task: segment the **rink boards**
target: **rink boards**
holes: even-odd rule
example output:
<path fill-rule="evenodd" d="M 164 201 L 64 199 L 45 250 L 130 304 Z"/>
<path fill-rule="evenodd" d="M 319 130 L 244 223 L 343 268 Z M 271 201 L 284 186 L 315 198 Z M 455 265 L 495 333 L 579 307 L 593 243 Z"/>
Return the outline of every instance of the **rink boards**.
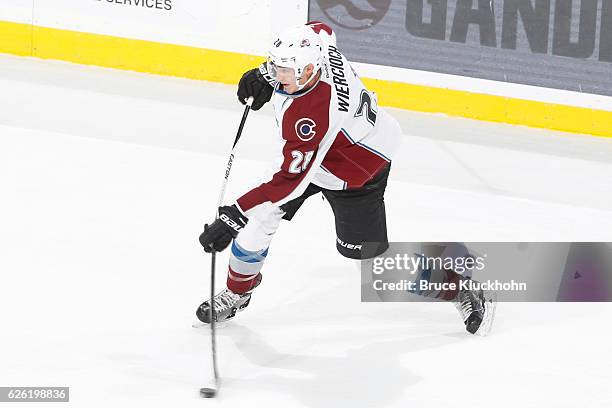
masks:
<path fill-rule="evenodd" d="M 0 11 L 0 52 L 172 76 L 234 84 L 244 71 L 260 63 L 271 34 L 287 25 L 305 22 L 309 17 L 323 19 L 325 15 L 311 15 L 316 5 L 338 2 L 312 1 L 310 7 L 307 1 L 271 1 L 247 0 L 212 6 L 193 0 L 114 0 L 89 0 L 76 6 L 68 0 L 29 1 L 7 0 Z M 389 66 L 380 65 L 381 60 L 362 58 L 371 54 L 362 49 L 360 54 L 347 44 L 347 55 L 353 60 L 366 85 L 377 92 L 382 105 L 419 111 L 440 113 L 477 119 L 602 136 L 612 136 L 612 97 L 602 94 L 580 92 L 570 89 L 555 89 L 526 82 L 516 83 L 493 80 L 484 75 L 462 76 L 452 70 L 456 63 L 452 60 L 435 72 L 389 59 Z M 366 33 L 360 28 L 349 32 L 330 18 L 328 22 L 340 35 L 339 43 Z M 379 48 L 398 46 L 379 42 Z M 448 17 L 449 24 L 456 24 L 456 19 Z M 612 70 L 612 63 L 597 61 L 604 64 Z M 475 54 L 468 57 L 478 59 Z"/>

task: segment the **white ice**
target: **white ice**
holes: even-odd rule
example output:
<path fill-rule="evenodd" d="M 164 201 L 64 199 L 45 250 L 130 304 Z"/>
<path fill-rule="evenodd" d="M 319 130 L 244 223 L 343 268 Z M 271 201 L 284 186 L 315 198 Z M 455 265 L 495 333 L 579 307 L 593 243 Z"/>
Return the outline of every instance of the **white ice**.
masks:
<path fill-rule="evenodd" d="M 353 264 L 335 253 L 333 218 L 327 203 L 318 198 L 310 199 L 292 223 L 284 223 L 275 238 L 264 271 L 264 280 L 245 313 L 219 329 L 219 365 L 223 383 L 218 399 L 201 401 L 197 390 L 211 378 L 209 330 L 191 328 L 195 308 L 208 293 L 209 260 L 196 241 L 203 224 L 213 217 L 227 157 L 242 111 L 230 86 L 0 55 L 0 386 L 71 386 L 71 407 L 137 406 L 318 407 L 566 407 L 599 408 L 612 406 L 611 304 L 500 304 L 493 334 L 485 339 L 466 334 L 454 308 L 448 304 L 361 304 L 359 277 Z M 390 239 L 397 241 L 612 241 L 612 140 L 418 113 L 391 110 L 406 132 L 401 151 L 394 162 L 386 199 Z M 267 165 L 264 146 L 272 140 L 273 119 L 269 107 L 250 115 L 238 150 L 228 192 L 228 201 L 240 194 Z M 218 287 L 224 286 L 227 253 L 218 261 Z"/>

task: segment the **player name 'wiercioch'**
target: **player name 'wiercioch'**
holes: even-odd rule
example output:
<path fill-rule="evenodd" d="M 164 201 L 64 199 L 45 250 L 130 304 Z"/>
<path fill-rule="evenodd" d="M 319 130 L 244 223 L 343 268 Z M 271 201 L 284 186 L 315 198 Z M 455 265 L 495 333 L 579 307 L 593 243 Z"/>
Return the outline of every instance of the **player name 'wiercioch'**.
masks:
<path fill-rule="evenodd" d="M 345 78 L 344 66 L 341 54 L 336 47 L 330 45 L 328 48 L 328 58 L 337 95 L 338 101 L 338 110 L 344 112 L 348 112 L 349 104 L 349 85 Z"/>

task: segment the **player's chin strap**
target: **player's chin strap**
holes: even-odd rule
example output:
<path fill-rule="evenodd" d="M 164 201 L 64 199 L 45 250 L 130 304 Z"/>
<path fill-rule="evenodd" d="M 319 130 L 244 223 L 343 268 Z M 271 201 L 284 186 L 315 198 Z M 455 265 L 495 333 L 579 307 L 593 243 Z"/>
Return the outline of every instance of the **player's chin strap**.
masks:
<path fill-rule="evenodd" d="M 299 84 L 299 82 L 301 78 L 296 78 L 296 79 L 295 83 L 298 89 L 298 91 L 300 91 L 312 80 L 315 75 L 317 75 L 320 70 L 320 69 L 315 72 L 314 69 L 307 81 L 302 85 Z"/>
<path fill-rule="evenodd" d="M 288 98 L 297 98 L 307 94 L 313 90 L 320 80 L 320 77 L 313 86 L 304 91 L 303 92 L 303 88 L 312 80 L 312 76 L 317 74 L 311 74 L 311 75 L 307 82 L 303 85 L 297 85 L 299 89 L 294 93 L 290 94 L 281 89 L 281 84 L 277 83 L 274 88 L 275 92 L 279 93 Z"/>

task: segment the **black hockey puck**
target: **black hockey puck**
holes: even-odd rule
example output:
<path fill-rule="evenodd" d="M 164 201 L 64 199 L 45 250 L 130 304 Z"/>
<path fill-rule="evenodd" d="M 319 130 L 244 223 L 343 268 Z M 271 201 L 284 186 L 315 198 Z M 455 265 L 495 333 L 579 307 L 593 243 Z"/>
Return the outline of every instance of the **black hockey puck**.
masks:
<path fill-rule="evenodd" d="M 216 397 L 217 392 L 216 389 L 212 388 L 200 388 L 200 396 L 204 398 L 212 398 Z"/>

